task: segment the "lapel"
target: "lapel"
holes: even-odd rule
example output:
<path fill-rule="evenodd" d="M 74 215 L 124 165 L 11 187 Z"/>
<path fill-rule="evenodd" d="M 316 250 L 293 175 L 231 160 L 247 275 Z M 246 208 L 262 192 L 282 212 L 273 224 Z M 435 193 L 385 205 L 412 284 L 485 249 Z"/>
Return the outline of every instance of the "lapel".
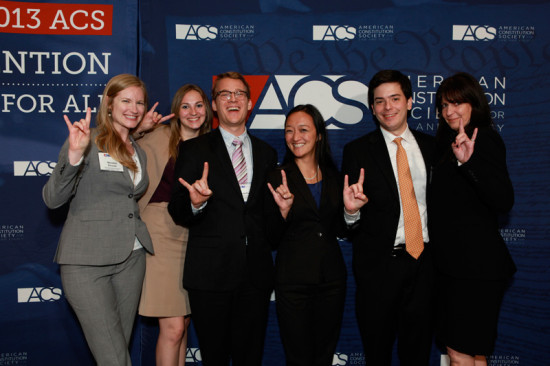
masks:
<path fill-rule="evenodd" d="M 261 184 L 264 183 L 260 178 L 266 173 L 262 174 L 263 164 L 261 164 L 266 162 L 262 158 L 262 152 L 256 137 L 250 134 L 250 131 L 246 130 L 249 136 L 251 141 L 251 145 L 253 170 L 253 175 L 249 194 L 247 204 L 255 197 L 258 197 L 257 192 L 261 187 Z"/>
<path fill-rule="evenodd" d="M 342 191 L 343 187 L 340 187 L 337 180 L 339 178 L 339 174 L 332 169 L 326 168 L 321 167 L 323 176 L 320 205 L 319 210 L 320 214 L 330 214 L 330 212 L 333 208 L 331 200 L 333 196 L 333 191 L 336 191 L 336 195 L 342 195 Z"/>
<path fill-rule="evenodd" d="M 222 177 L 227 177 L 228 182 L 230 187 L 237 193 L 242 201 L 242 193 L 237 180 L 232 164 L 230 157 L 221 133 L 218 128 L 212 132 L 211 148 L 219 162 L 223 170 Z"/>
<path fill-rule="evenodd" d="M 148 176 L 146 168 L 147 167 L 146 158 L 145 152 L 140 148 L 138 146 L 131 137 L 133 145 L 138 157 L 141 170 L 141 175 L 142 177 L 140 181 L 134 189 L 135 191 L 139 191 L 147 187 L 149 183 Z M 130 180 L 132 187 L 133 183 L 131 179 L 127 168 L 125 172 Z"/>
<path fill-rule="evenodd" d="M 130 187 L 132 191 L 137 192 L 141 189 L 144 190 L 147 186 L 149 182 L 147 173 L 146 168 L 146 158 L 145 154 L 137 145 L 132 137 L 130 136 L 133 145 L 136 152 L 137 152 L 141 170 L 142 174 L 142 179 L 135 188 L 128 168 L 123 165 L 123 170 L 122 175 L 118 174 L 112 176 L 118 178 L 112 178 L 117 180 L 121 180 Z M 94 159 L 95 163 L 99 172 L 101 170 L 98 155 L 100 151 L 99 147 L 95 144 L 95 138 L 97 135 L 97 130 L 94 129 L 93 133 L 91 136 L 92 141 L 94 141 L 91 145 L 89 156 L 90 156 L 90 159 Z"/>
<path fill-rule="evenodd" d="M 135 142 L 133 138 L 130 136 L 131 141 L 134 148 L 137 154 L 140 166 L 141 172 L 141 180 L 135 187 L 128 168 L 123 166 L 123 173 L 125 181 L 129 183 L 130 186 L 134 192 L 138 192 L 145 189 L 149 182 L 148 177 L 146 169 L 147 166 L 145 153 L 138 146 Z"/>
<path fill-rule="evenodd" d="M 287 173 L 287 179 L 289 183 L 295 190 L 294 194 L 301 197 L 304 202 L 315 212 L 318 213 L 319 209 L 309 188 L 299 169 L 293 160 L 284 171 Z M 322 185 L 323 191 L 325 188 L 325 184 Z M 323 195 L 321 193 L 321 198 Z"/>
<path fill-rule="evenodd" d="M 388 150 L 384 137 L 381 132 L 379 127 L 375 134 L 371 135 L 369 141 L 367 145 L 371 150 L 372 154 L 375 158 L 375 161 L 379 167 L 382 173 L 383 177 L 387 182 L 394 195 L 394 198 L 399 202 L 399 193 Z M 365 170 L 365 175 L 370 173 Z"/>
<path fill-rule="evenodd" d="M 167 125 L 162 125 L 153 131 L 147 134 L 143 137 L 137 143 L 144 152 L 147 159 L 147 169 L 149 184 L 149 188 L 139 201 L 140 208 L 143 210 L 149 202 L 160 182 L 165 169 L 166 165 L 170 158 L 169 153 L 170 127 Z"/>

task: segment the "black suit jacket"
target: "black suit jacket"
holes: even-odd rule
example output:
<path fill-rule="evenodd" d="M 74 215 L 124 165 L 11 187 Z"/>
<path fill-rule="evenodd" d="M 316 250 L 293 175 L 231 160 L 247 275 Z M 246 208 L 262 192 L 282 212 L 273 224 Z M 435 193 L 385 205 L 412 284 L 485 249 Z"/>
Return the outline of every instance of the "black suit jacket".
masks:
<path fill-rule="evenodd" d="M 348 175 L 350 184 L 357 182 L 361 167 L 365 169 L 364 192 L 369 200 L 362 208 L 360 220 L 354 225 L 351 235 L 353 246 L 353 262 L 354 274 L 358 283 L 376 280 L 372 275 L 375 271 L 386 266 L 387 262 L 391 257 L 398 225 L 400 213 L 400 206 L 398 184 L 394 175 L 388 150 L 382 132 L 378 129 L 347 144 L 344 148 L 342 168 L 342 173 Z M 418 144 L 425 162 L 428 182 L 430 178 L 431 157 L 434 149 L 434 137 L 417 131 L 411 130 Z"/>
<path fill-rule="evenodd" d="M 459 167 L 449 146 L 457 134 L 446 129 L 448 138 L 438 141 L 438 153 L 435 159 L 432 184 L 429 198 L 430 224 L 430 234 L 434 242 L 435 263 L 439 271 L 456 278 L 483 279 L 507 279 L 515 272 L 516 268 L 504 241 L 499 233 L 498 215 L 510 211 L 514 202 L 514 194 L 512 184 L 507 170 L 505 146 L 499 134 L 489 127 L 479 128 L 473 154 L 467 162 Z"/>
<path fill-rule="evenodd" d="M 275 190 L 281 183 L 281 168 L 286 172 L 288 188 L 294 195 L 293 205 L 286 220 L 283 220 L 270 191 L 268 199 L 274 208 L 271 212 L 269 223 L 269 236 L 278 250 L 276 260 L 276 284 L 308 285 L 324 283 L 332 281 L 345 281 L 346 277 L 345 263 L 336 237 L 344 237 L 346 228 L 343 218 L 342 188 L 342 180 L 338 171 L 327 167 L 320 167 L 323 175 L 320 207 L 318 207 L 310 190 L 299 169 L 293 161 L 282 167 L 272 171 L 269 176 L 269 181 Z"/>
<path fill-rule="evenodd" d="M 266 143 L 251 135 L 253 163 L 253 178 L 248 199 L 245 204 L 233 169 L 229 155 L 219 129 L 212 132 L 184 142 L 180 146 L 178 158 L 175 167 L 175 177 L 176 181 L 168 210 L 176 223 L 189 227 L 189 236 L 184 271 L 183 286 L 190 289 L 224 291 L 235 289 L 248 277 L 256 287 L 267 288 L 272 287 L 273 275 L 273 264 L 271 250 L 265 234 L 265 221 L 264 208 L 267 172 L 276 166 L 277 158 L 276 151 Z M 203 210 L 195 216 L 192 212 L 188 190 L 176 180 L 181 177 L 191 184 L 202 177 L 204 161 L 209 163 L 208 184 L 213 193 Z"/>

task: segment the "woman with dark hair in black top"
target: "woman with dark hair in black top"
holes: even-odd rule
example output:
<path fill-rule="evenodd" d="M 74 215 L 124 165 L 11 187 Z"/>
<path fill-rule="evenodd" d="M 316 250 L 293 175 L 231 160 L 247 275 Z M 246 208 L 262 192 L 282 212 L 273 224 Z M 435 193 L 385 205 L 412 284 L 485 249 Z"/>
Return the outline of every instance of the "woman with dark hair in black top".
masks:
<path fill-rule="evenodd" d="M 285 353 L 287 365 L 331 365 L 338 340 L 343 316 L 346 287 L 346 268 L 337 237 L 343 237 L 345 230 L 342 179 L 332 159 L 324 120 L 317 108 L 311 105 L 298 105 L 288 113 L 285 123 L 286 154 L 282 166 L 270 173 L 268 186 L 271 192 L 268 198 L 273 208 L 268 228 L 273 245 L 277 247 L 275 288 L 277 312 L 281 337 Z"/>
<path fill-rule="evenodd" d="M 492 353 L 496 337 L 499 308 L 506 288 L 515 269 L 515 265 L 499 232 L 498 215 L 508 212 L 512 208 L 514 201 L 513 187 L 507 170 L 505 144 L 493 126 L 488 103 L 481 86 L 474 77 L 466 73 L 459 73 L 444 80 L 436 93 L 436 103 L 440 116 L 436 138 L 437 146 L 428 205 L 430 232 L 434 245 L 435 262 L 438 275 L 438 304 L 437 331 L 438 339 L 446 349 L 453 365 L 487 365 L 485 356 Z"/>

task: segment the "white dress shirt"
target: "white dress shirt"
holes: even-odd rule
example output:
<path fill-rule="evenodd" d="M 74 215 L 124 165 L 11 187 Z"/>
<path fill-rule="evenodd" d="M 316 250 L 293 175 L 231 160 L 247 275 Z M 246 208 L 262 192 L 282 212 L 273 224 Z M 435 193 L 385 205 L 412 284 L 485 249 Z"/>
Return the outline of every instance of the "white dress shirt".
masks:
<path fill-rule="evenodd" d="M 219 128 L 230 158 L 231 159 L 233 153 L 236 149 L 236 145 L 233 145 L 233 141 L 237 138 L 243 142 L 242 148 L 244 156 L 246 162 L 247 172 L 247 180 L 246 184 L 240 185 L 241 191 L 245 202 L 247 201 L 250 190 L 253 174 L 253 166 L 252 149 L 250 136 L 247 133 L 246 128 L 244 133 L 239 136 L 235 136 L 224 129 L 220 126 Z"/>
<path fill-rule="evenodd" d="M 422 226 L 422 231 L 424 242 L 429 242 L 427 226 L 427 215 L 426 192 L 427 175 L 425 163 L 420 148 L 408 126 L 401 136 L 397 136 L 381 128 L 381 131 L 387 146 L 396 182 L 398 183 L 398 175 L 396 158 L 397 146 L 393 141 L 398 137 L 402 138 L 401 144 L 406 152 L 413 183 L 416 198 L 419 210 Z M 400 216 L 394 245 L 405 243 L 404 218 L 401 197 L 399 194 L 400 208 Z M 399 184 L 397 184 L 398 188 L 399 191 Z"/>

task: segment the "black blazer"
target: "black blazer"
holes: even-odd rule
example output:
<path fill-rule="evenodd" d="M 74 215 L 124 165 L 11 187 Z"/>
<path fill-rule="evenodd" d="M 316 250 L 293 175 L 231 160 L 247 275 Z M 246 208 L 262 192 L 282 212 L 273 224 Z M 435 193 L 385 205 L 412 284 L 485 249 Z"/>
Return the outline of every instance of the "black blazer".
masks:
<path fill-rule="evenodd" d="M 438 141 L 438 153 L 435 159 L 431 189 L 429 199 L 430 223 L 430 232 L 434 245 L 435 263 L 438 270 L 456 278 L 485 279 L 507 279 L 517 270 L 506 246 L 499 232 L 498 215 L 510 211 L 514 202 L 514 194 L 512 184 L 507 170 L 505 146 L 499 134 L 490 127 L 479 128 L 473 154 L 466 164 L 458 166 L 450 147 L 456 133 L 447 130 L 443 141 Z"/>
<path fill-rule="evenodd" d="M 168 210 L 176 223 L 189 227 L 189 236 L 184 269 L 183 283 L 185 288 L 222 291 L 235 289 L 248 277 L 257 287 L 266 288 L 272 287 L 273 277 L 273 264 L 270 246 L 266 238 L 264 208 L 267 172 L 276 166 L 277 158 L 276 151 L 266 143 L 251 135 L 253 162 L 253 177 L 248 202 L 244 202 L 231 162 L 229 155 L 219 129 L 184 142 L 180 146 L 178 158 L 175 167 L 175 177 L 176 181 Z M 191 184 L 202 177 L 204 161 L 209 163 L 208 184 L 213 193 L 203 211 L 193 216 L 188 190 L 176 180 L 181 177 Z"/>
<path fill-rule="evenodd" d="M 271 192 L 267 192 L 274 211 L 270 216 L 269 225 L 269 236 L 278 250 L 276 258 L 276 284 L 294 284 L 307 285 L 324 283 L 332 281 L 346 281 L 346 268 L 337 237 L 344 237 L 346 227 L 343 217 L 342 180 L 338 170 L 325 167 L 320 167 L 323 175 L 320 208 L 319 208 L 304 178 L 294 162 L 290 162 L 282 167 L 272 171 L 269 175 L 269 181 L 275 190 L 281 183 L 281 168 L 286 172 L 288 188 L 294 195 L 294 201 L 286 220 L 283 220 L 277 206 L 274 202 Z"/>
<path fill-rule="evenodd" d="M 377 280 L 371 275 L 377 270 L 386 266 L 387 261 L 391 258 L 400 215 L 400 206 L 398 184 L 394 175 L 388 150 L 382 132 L 378 129 L 349 143 L 344 147 L 342 169 L 342 173 L 348 175 L 350 184 L 357 182 L 361 167 L 365 169 L 364 192 L 369 200 L 361 209 L 361 218 L 354 226 L 350 235 L 353 243 L 353 264 L 354 272 L 357 282 Z M 418 144 L 425 162 L 428 184 L 430 177 L 431 158 L 434 148 L 434 137 L 417 131 L 411 130 Z"/>

